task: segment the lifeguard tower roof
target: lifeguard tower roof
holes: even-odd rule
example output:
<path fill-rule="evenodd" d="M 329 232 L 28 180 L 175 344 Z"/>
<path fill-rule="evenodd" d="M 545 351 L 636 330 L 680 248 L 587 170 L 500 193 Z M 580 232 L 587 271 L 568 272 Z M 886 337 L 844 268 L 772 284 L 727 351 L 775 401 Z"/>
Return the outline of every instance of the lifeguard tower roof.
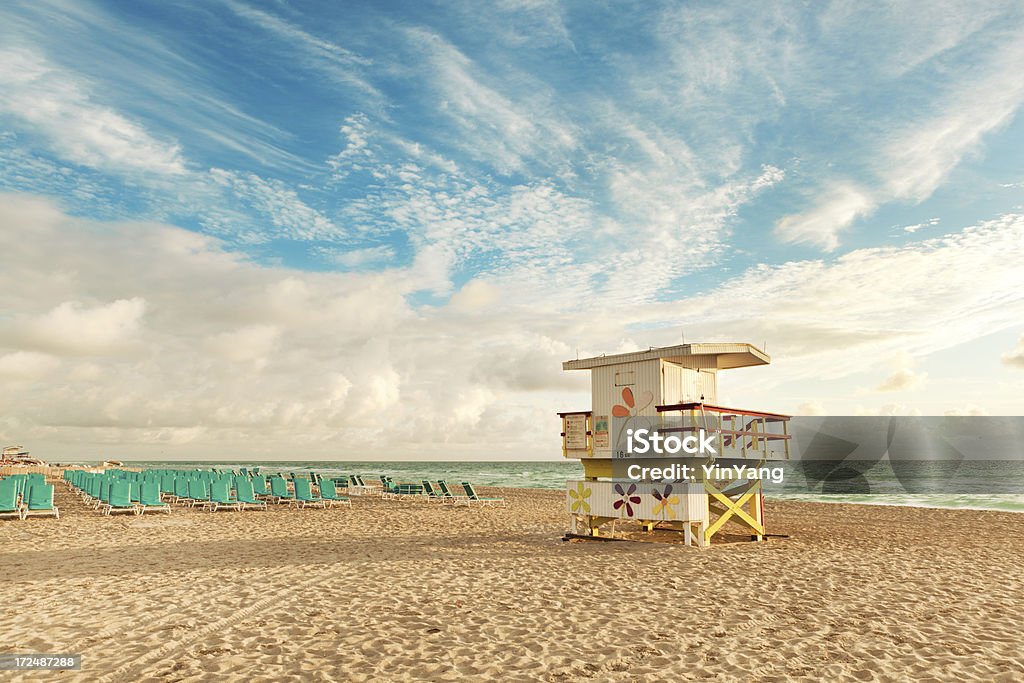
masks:
<path fill-rule="evenodd" d="M 600 356 L 563 362 L 563 370 L 585 370 L 603 366 L 660 359 L 686 366 L 702 356 L 701 367 L 708 367 L 707 361 L 714 357 L 714 367 L 718 369 L 729 369 L 770 364 L 770 358 L 765 352 L 748 343 L 694 343 L 662 347 L 653 347 L 647 350 L 628 353 Z"/>

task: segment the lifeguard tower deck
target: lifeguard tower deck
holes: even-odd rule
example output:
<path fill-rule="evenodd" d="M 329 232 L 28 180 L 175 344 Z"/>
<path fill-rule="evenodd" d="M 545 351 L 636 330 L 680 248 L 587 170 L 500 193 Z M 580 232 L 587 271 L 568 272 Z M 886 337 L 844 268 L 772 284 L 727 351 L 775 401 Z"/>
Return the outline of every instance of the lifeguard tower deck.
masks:
<path fill-rule="evenodd" d="M 693 343 L 563 362 L 563 370 L 591 370 L 592 400 L 591 410 L 561 413 L 563 457 L 579 459 L 584 466 L 584 479 L 567 482 L 567 510 L 571 517 L 572 533 L 581 536 L 605 536 L 622 520 L 638 524 L 642 530 L 667 529 L 683 532 L 685 543 L 707 546 L 728 522 L 739 525 L 741 532 L 761 541 L 765 534 L 762 481 L 725 479 L 706 474 L 702 465 L 741 463 L 758 467 L 769 461 L 789 458 L 788 415 L 720 406 L 717 397 L 717 374 L 723 370 L 770 364 L 769 355 L 747 343 Z M 639 482 L 622 476 L 624 460 L 630 459 L 611 426 L 634 419 L 655 423 L 662 432 L 705 432 L 715 435 L 720 448 L 717 455 L 673 456 L 672 461 L 692 464 L 695 478 Z"/>

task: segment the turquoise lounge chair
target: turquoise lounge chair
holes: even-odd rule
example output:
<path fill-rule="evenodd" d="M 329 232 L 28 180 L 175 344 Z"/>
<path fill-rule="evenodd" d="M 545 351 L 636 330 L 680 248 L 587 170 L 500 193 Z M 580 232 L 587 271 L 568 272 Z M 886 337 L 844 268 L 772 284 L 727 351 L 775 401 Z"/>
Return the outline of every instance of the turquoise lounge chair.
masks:
<path fill-rule="evenodd" d="M 200 506 L 204 506 L 210 499 L 209 487 L 205 481 L 198 479 L 188 481 L 188 500 L 187 502 L 190 507 Z"/>
<path fill-rule="evenodd" d="M 103 514 L 108 516 L 116 512 L 128 512 L 134 514 L 138 514 L 138 509 L 134 503 L 130 499 L 131 490 L 129 482 L 125 480 L 116 480 L 110 484 L 109 500 L 103 510 Z"/>
<path fill-rule="evenodd" d="M 176 477 L 174 480 L 173 496 L 171 500 L 172 503 L 187 503 L 189 500 L 189 480 L 183 476 L 181 477 Z"/>
<path fill-rule="evenodd" d="M 100 509 L 106 505 L 109 501 L 109 489 L 113 482 L 111 478 L 100 474 L 99 484 L 96 490 L 97 494 L 95 499 L 93 502 L 95 509 Z"/>
<path fill-rule="evenodd" d="M 467 497 L 463 495 L 457 495 L 450 491 L 445 480 L 436 480 L 441 493 L 442 503 L 449 504 L 455 504 L 464 503 Z"/>
<path fill-rule="evenodd" d="M 175 477 L 170 474 L 164 474 L 160 476 L 160 481 L 159 490 L 162 496 L 162 499 L 166 500 L 172 498 L 175 492 Z"/>
<path fill-rule="evenodd" d="M 154 481 L 141 484 L 139 507 L 139 514 L 142 515 L 148 510 L 155 511 L 163 511 L 169 514 L 172 508 L 169 504 L 161 500 L 160 484 Z"/>
<path fill-rule="evenodd" d="M 256 509 L 265 511 L 269 508 L 265 500 L 258 500 L 255 495 L 253 484 L 247 477 L 237 477 L 235 483 L 237 494 L 237 501 L 240 510 L 251 509 Z"/>
<path fill-rule="evenodd" d="M 444 502 L 444 497 L 440 490 L 436 490 L 428 480 L 422 480 L 422 484 L 424 493 L 428 502 Z"/>
<path fill-rule="evenodd" d="M 425 495 L 423 485 L 414 483 L 401 483 L 397 484 L 393 484 L 390 494 L 391 498 L 403 499 L 414 498 L 421 498 Z"/>
<path fill-rule="evenodd" d="M 241 511 L 242 508 L 237 499 L 232 498 L 230 494 L 231 490 L 227 482 L 221 481 L 215 481 L 211 483 L 210 492 L 210 497 L 204 504 L 204 508 L 209 508 L 213 513 L 221 509 L 228 509 L 237 511 Z"/>
<path fill-rule="evenodd" d="M 483 506 L 494 506 L 507 507 L 505 499 L 501 497 L 482 497 L 477 494 L 470 483 L 466 482 L 460 482 L 466 494 L 466 504 L 471 506 L 473 503 Z"/>
<path fill-rule="evenodd" d="M 270 477 L 270 497 L 273 502 L 279 503 L 296 499 L 295 495 L 289 492 L 285 478 L 278 476 Z"/>
<path fill-rule="evenodd" d="M 24 508 L 18 501 L 17 481 L 7 478 L 0 481 L 0 517 L 15 517 L 20 520 L 24 520 Z"/>
<path fill-rule="evenodd" d="M 322 498 L 317 496 L 313 496 L 309 480 L 297 477 L 294 481 L 295 493 L 294 498 L 288 501 L 301 507 L 316 506 L 327 508 L 326 501 Z"/>
<path fill-rule="evenodd" d="M 254 493 L 257 498 L 266 498 L 272 495 L 268 487 L 266 478 L 257 474 L 250 480 L 253 487 Z"/>
<path fill-rule="evenodd" d="M 53 484 L 45 484 L 33 483 L 29 488 L 27 497 L 27 502 L 24 506 L 24 510 L 23 519 L 28 516 L 52 516 L 59 519 L 59 508 L 53 504 L 54 488 Z"/>
<path fill-rule="evenodd" d="M 351 506 L 351 502 L 348 496 L 338 494 L 335 481 L 329 479 L 322 479 L 320 487 L 320 497 L 329 507 L 334 507 L 335 504 Z"/>

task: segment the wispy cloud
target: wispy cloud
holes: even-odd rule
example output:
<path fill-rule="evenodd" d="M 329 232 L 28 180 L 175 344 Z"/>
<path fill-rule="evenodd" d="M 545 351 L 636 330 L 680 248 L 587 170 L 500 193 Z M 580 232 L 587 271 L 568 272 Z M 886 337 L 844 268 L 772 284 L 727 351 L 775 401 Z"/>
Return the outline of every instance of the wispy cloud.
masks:
<path fill-rule="evenodd" d="M 337 248 L 316 247 L 313 253 L 330 263 L 336 264 L 352 269 L 363 268 L 369 266 L 377 266 L 392 261 L 395 257 L 395 253 L 392 247 L 383 246 L 368 247 L 342 250 Z"/>
<path fill-rule="evenodd" d="M 330 240 L 345 236 L 346 231 L 321 213 L 304 202 L 294 189 L 280 181 L 264 178 L 252 173 L 245 174 L 214 168 L 210 173 L 215 182 L 230 189 L 241 199 L 267 217 L 278 230 L 273 232 L 267 231 L 254 231 L 251 236 L 259 238 L 283 237 L 296 240 Z"/>
<path fill-rule="evenodd" d="M 920 230 L 938 225 L 941 222 L 939 217 L 935 217 L 923 222 L 902 226 L 903 232 L 912 234 Z"/>
<path fill-rule="evenodd" d="M 498 84 L 486 82 L 471 60 L 457 48 L 438 34 L 422 28 L 409 28 L 404 33 L 426 58 L 423 75 L 435 86 L 434 105 L 455 127 L 449 143 L 457 146 L 470 157 L 492 164 L 499 172 L 508 173 L 525 170 L 530 161 L 557 166 L 560 156 L 578 144 L 572 125 L 561 117 L 546 99 L 544 85 L 535 82 L 516 89 L 514 96 L 501 90 Z M 503 79 L 499 82 L 507 86 L 511 82 Z"/>
<path fill-rule="evenodd" d="M 0 84 L 6 93 L 0 102 L 3 111 L 20 119 L 47 137 L 50 146 L 59 155 L 86 166 L 119 172 L 131 171 L 154 176 L 179 176 L 187 173 L 180 145 L 175 141 L 158 139 L 148 133 L 142 125 L 129 119 L 110 107 L 94 102 L 83 85 L 49 64 L 45 58 L 27 49 L 9 48 L 0 52 L 0 61 L 6 65 L 0 72 Z"/>
<path fill-rule="evenodd" d="M 921 202 L 932 194 L 965 157 L 978 149 L 986 135 L 1008 123 L 1024 102 L 1024 82 L 1019 77 L 1020 66 L 1024 61 L 1024 30 L 1019 25 L 996 37 L 991 54 L 980 57 L 983 67 L 961 66 L 927 112 L 878 134 L 869 143 L 873 155 L 867 165 L 873 177 L 869 182 L 853 183 L 845 179 L 830 178 L 818 188 L 810 209 L 783 217 L 776 225 L 776 234 L 785 241 L 810 243 L 828 250 L 838 248 L 840 234 L 857 221 L 873 214 L 881 204 L 893 201 Z"/>
<path fill-rule="evenodd" d="M 371 60 L 328 40 L 316 36 L 310 32 L 280 17 L 247 4 L 230 0 L 223 0 L 224 4 L 238 16 L 252 22 L 299 52 L 304 58 L 306 64 L 328 75 L 339 82 L 353 87 L 375 100 L 383 99 L 381 94 L 360 72 L 362 68 L 372 64 Z"/>

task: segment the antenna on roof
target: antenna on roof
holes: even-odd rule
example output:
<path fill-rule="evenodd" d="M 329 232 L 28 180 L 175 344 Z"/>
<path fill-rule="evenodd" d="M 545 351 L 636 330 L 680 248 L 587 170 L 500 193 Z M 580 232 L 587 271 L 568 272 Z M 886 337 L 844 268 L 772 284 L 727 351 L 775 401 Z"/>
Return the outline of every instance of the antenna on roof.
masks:
<path fill-rule="evenodd" d="M 681 328 L 681 343 L 685 344 L 685 328 Z"/>
<path fill-rule="evenodd" d="M 580 348 L 576 347 L 576 360 L 579 360 L 579 349 Z"/>

